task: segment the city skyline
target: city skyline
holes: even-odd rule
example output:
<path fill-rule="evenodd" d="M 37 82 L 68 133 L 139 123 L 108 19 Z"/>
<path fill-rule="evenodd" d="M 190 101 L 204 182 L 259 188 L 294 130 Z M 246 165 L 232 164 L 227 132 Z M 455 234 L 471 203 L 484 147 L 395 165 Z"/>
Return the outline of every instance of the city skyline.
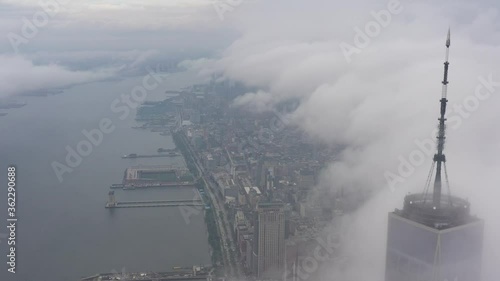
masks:
<path fill-rule="evenodd" d="M 497 255 L 500 250 L 497 193 L 500 145 L 498 129 L 500 76 L 496 62 L 500 52 L 500 5 L 492 0 L 459 0 L 448 3 L 361 0 L 354 2 L 283 0 L 270 1 L 208 0 L 120 1 L 0 0 L 0 133 L 1 180 L 7 200 L 0 200 L 0 218 L 7 227 L 0 231 L 0 252 L 8 263 L 0 278 L 9 281 L 37 279 L 59 281 L 104 279 L 137 280 L 185 278 L 216 281 L 254 281 L 265 279 L 300 281 L 334 280 L 401 281 L 421 278 L 459 280 L 495 281 L 500 274 Z"/>

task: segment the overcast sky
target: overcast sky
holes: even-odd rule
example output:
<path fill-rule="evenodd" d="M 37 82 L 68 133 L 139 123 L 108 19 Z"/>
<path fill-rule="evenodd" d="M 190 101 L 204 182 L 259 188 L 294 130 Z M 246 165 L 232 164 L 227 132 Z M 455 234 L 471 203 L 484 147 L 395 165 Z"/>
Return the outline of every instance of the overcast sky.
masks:
<path fill-rule="evenodd" d="M 0 5 L 0 34 L 3 34 L 0 43 L 0 73 L 7 73 L 0 77 L 2 87 L 1 98 L 40 88 L 62 87 L 76 83 L 104 79 L 128 73 L 144 71 L 146 65 L 154 66 L 158 63 L 166 64 L 171 61 L 188 58 L 192 59 L 210 55 L 227 47 L 236 37 L 236 30 L 220 20 L 211 2 L 196 0 L 170 1 L 91 1 L 59 0 L 57 7 L 40 3 L 55 3 L 55 0 L 31 0 L 17 1 L 1 0 Z M 28 78 L 32 79 L 30 83 L 23 82 Z M 47 76 L 41 73 L 52 73 Z M 33 24 L 36 29 L 30 28 Z"/>
<path fill-rule="evenodd" d="M 452 192 L 470 199 L 473 212 L 486 220 L 485 260 L 484 267 L 485 281 L 496 281 L 500 275 L 500 231 L 499 176 L 500 134 L 498 128 L 500 101 L 500 34 L 499 5 L 496 1 L 376 1 L 286 0 L 264 1 L 217 1 L 188 0 L 128 1 L 69 1 L 26 43 L 19 44 L 17 53 L 9 42 L 8 33 L 22 34 L 23 17 L 30 19 L 39 10 L 38 0 L 27 1 L 0 1 L 0 33 L 4 34 L 0 49 L 0 96 L 11 96 L 26 90 L 48 87 L 57 87 L 119 76 L 127 69 L 141 68 L 156 61 L 172 58 L 187 60 L 182 64 L 197 69 L 203 77 L 217 72 L 229 79 L 240 81 L 261 91 L 245 95 L 235 101 L 235 105 L 250 110 L 266 110 L 281 102 L 293 99 L 301 100 L 299 108 L 290 115 L 293 125 L 298 126 L 319 142 L 330 144 L 342 144 L 348 147 L 323 175 L 321 185 L 337 189 L 341 187 L 375 190 L 375 197 L 354 216 L 349 228 L 352 232 L 352 254 L 358 265 L 343 273 L 347 280 L 382 280 L 387 219 L 387 212 L 401 206 L 406 192 L 422 190 L 432 159 L 428 157 L 391 190 L 386 179 L 388 172 L 399 176 L 398 166 L 416 150 L 422 150 L 414 143 L 429 140 L 437 124 L 445 48 L 446 32 L 451 27 L 450 67 L 448 96 L 450 121 L 446 148 Z M 356 44 L 355 35 L 372 24 L 382 10 L 391 14 L 363 44 Z M 482 100 L 473 97 L 478 85 L 482 85 Z M 363 229 L 368 225 L 376 225 L 374 232 Z M 458 109 L 465 102 L 468 106 Z"/>

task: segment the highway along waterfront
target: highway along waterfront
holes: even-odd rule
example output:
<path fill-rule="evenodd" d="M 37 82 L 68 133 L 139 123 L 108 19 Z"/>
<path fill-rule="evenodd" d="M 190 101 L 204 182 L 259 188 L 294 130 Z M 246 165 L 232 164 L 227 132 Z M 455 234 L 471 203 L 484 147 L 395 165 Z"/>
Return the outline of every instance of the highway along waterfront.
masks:
<path fill-rule="evenodd" d="M 174 140 L 184 154 L 187 162 L 187 166 L 191 169 L 193 173 L 200 177 L 200 185 L 202 185 L 206 191 L 210 199 L 212 208 L 213 208 L 212 213 L 215 214 L 215 223 L 219 240 L 224 242 L 219 244 L 222 255 L 225 275 L 231 279 L 243 277 L 241 266 L 236 257 L 232 253 L 231 249 L 235 247 L 231 230 L 227 217 L 223 202 L 220 202 L 215 190 L 216 190 L 215 183 L 209 178 L 209 174 L 205 172 L 204 168 L 196 153 L 181 130 L 173 134 Z M 227 240 L 230 243 L 225 243 Z"/>

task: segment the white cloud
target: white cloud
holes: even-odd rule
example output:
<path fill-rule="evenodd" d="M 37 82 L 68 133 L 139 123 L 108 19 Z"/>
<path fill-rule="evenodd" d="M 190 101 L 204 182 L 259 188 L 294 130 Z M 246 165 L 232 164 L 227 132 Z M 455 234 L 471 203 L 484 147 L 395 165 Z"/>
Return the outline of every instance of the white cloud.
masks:
<path fill-rule="evenodd" d="M 234 26 L 241 30 L 244 35 L 223 52 L 219 60 L 208 65 L 204 73 L 222 72 L 224 76 L 266 90 L 239 97 L 237 104 L 261 109 L 286 100 L 298 98 L 303 102 L 292 116 L 295 123 L 317 140 L 326 143 L 348 145 L 337 162 L 333 164 L 324 175 L 322 185 L 337 189 L 341 187 L 377 191 L 378 195 L 355 214 L 351 226 L 355 239 L 349 252 L 357 261 L 344 276 L 348 280 L 383 280 L 387 212 L 401 206 L 405 192 L 422 190 L 432 159 L 428 159 L 395 193 L 389 193 L 383 171 L 398 169 L 398 155 L 407 156 L 415 147 L 414 140 L 428 138 L 437 124 L 443 67 L 445 38 L 448 25 L 452 26 L 452 42 L 450 60 L 449 109 L 473 94 L 479 77 L 492 74 L 494 81 L 500 81 L 500 73 L 497 66 L 500 50 L 498 36 L 499 19 L 495 3 L 490 1 L 456 1 L 445 6 L 431 1 L 400 1 L 404 11 L 392 17 L 391 22 L 358 54 L 353 55 L 351 64 L 347 63 L 338 44 L 342 42 L 353 44 L 356 26 L 362 29 L 373 19 L 370 12 L 385 9 L 389 1 L 365 1 L 347 2 L 321 1 L 313 2 L 287 1 L 258 2 L 235 11 Z M 500 270 L 495 264 L 499 262 L 500 243 L 496 237 L 500 236 L 500 228 L 496 214 L 500 211 L 499 206 L 492 198 L 500 196 L 497 187 L 500 161 L 491 155 L 499 155 L 498 134 L 491 133 L 500 119 L 500 87 L 496 92 L 456 130 L 449 129 L 446 150 L 452 189 L 455 193 L 471 199 L 474 213 L 486 219 L 487 227 L 485 238 L 485 281 L 494 281 L 500 274 Z M 354 245 L 372 245 L 361 250 Z M 368 232 L 363 225 L 371 226 Z"/>
<path fill-rule="evenodd" d="M 167 28 L 203 27 L 202 22 L 206 25 L 209 21 L 215 24 L 219 23 L 214 12 L 210 1 L 198 0 L 190 0 L 180 1 L 176 0 L 164 1 L 137 1 L 133 0 L 127 1 L 88 1 L 66 0 L 64 1 L 59 1 L 57 16 L 52 19 L 52 28 L 64 29 L 70 27 L 74 29 L 84 28 L 83 23 L 87 27 L 95 27 L 99 26 L 106 29 L 128 29 L 137 30 L 155 28 Z M 31 15 L 35 12 L 43 9 L 40 3 L 53 2 L 48 0 L 46 1 L 31 0 L 17 1 L 3 0 L 0 4 L 17 11 L 16 15 L 23 14 Z"/>
<path fill-rule="evenodd" d="M 2 85 L 2 90 L 0 97 L 6 97 L 27 92 L 47 89 L 62 88 L 76 84 L 105 79 L 114 76 L 116 69 L 104 69 L 96 71 L 70 71 L 56 64 L 38 65 L 34 65 L 31 61 L 19 56 L 4 56 L 0 55 L 0 85 Z"/>

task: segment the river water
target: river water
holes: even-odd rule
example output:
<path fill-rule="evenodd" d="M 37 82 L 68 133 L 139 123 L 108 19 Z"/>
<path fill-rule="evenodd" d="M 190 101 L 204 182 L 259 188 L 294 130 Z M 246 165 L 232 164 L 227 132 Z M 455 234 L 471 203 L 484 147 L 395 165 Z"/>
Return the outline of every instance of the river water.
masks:
<path fill-rule="evenodd" d="M 121 182 L 124 170 L 131 165 L 185 165 L 182 157 L 138 159 L 120 159 L 121 155 L 132 153 L 145 154 L 154 154 L 159 147 L 174 148 L 172 137 L 130 128 L 135 125 L 133 112 L 124 120 L 110 109 L 112 102 L 122 94 L 129 94 L 133 87 L 141 84 L 141 76 L 120 81 L 107 81 L 76 86 L 54 96 L 21 98 L 28 103 L 25 107 L 9 111 L 8 115 L 0 118 L 0 180 L 3 191 L 0 191 L 0 225 L 7 225 L 6 180 L 7 166 L 13 164 L 17 166 L 17 263 L 15 275 L 6 272 L 7 241 L 0 235 L 0 259 L 4 265 L 0 273 L 0 280 L 55 281 L 78 280 L 82 277 L 105 272 L 132 272 L 167 271 L 176 266 L 206 265 L 210 263 L 207 229 L 202 214 L 190 216 L 186 221 L 178 207 L 138 208 L 108 210 L 104 208 L 110 184 Z M 75 149 L 79 142 L 86 139 L 81 130 L 99 129 L 99 121 L 108 117 L 116 128 L 113 132 L 103 135 L 103 142 L 92 148 L 92 152 L 83 158 L 80 165 L 62 176 L 61 183 L 50 164 L 55 161 L 65 165 L 66 145 Z M 192 199 L 196 194 L 193 188 L 169 188 L 148 190 L 116 191 L 117 200 L 172 199 Z M 177 89 L 192 83 L 192 75 L 187 73 L 169 75 L 158 88 L 148 93 L 147 100 L 162 100 L 166 89 Z M 1 227 L 0 234 L 7 233 L 6 227 Z"/>

